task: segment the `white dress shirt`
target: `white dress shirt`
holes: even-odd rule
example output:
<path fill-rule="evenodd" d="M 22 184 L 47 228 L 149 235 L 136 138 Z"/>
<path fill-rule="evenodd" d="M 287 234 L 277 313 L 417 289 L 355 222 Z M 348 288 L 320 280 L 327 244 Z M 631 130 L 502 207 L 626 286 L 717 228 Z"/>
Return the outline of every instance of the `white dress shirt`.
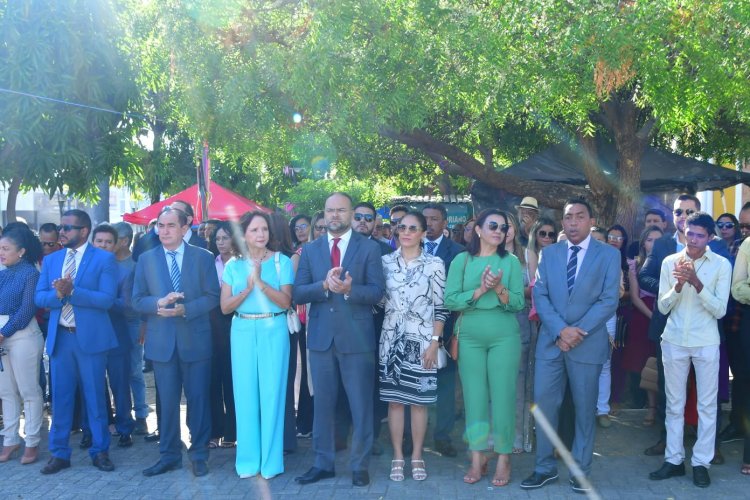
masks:
<path fill-rule="evenodd" d="M 183 241 L 178 248 L 174 250 L 176 252 L 175 259 L 177 262 L 178 268 L 182 274 L 182 268 L 183 258 L 185 250 L 185 244 Z M 168 254 L 169 250 L 162 246 L 167 264 L 167 268 L 171 273 L 171 264 L 172 258 Z"/>
<path fill-rule="evenodd" d="M 334 236 L 328 232 L 328 237 L 329 251 L 331 251 L 333 247 L 333 238 L 340 238 L 340 241 L 338 242 L 338 246 L 340 253 L 340 265 L 343 265 L 345 254 L 348 247 L 348 244 L 352 235 L 352 229 L 350 228 L 347 232 L 340 236 Z"/>
<path fill-rule="evenodd" d="M 591 240 L 590 233 L 584 240 L 575 246 L 581 247 L 577 254 L 577 266 L 575 275 L 576 279 L 581 267 L 583 261 L 589 247 Z M 567 267 L 567 262 L 569 262 L 572 254 L 571 247 L 575 245 L 567 239 L 568 246 L 568 250 L 566 262 Z"/>

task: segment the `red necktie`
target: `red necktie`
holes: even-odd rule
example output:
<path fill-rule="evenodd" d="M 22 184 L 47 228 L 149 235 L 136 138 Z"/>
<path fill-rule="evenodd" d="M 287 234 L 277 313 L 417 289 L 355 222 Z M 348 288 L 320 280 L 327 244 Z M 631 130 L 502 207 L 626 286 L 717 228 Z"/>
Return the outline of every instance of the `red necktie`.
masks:
<path fill-rule="evenodd" d="M 333 245 L 331 251 L 331 263 L 334 268 L 340 266 L 341 254 L 339 249 L 338 244 L 341 238 L 333 238 Z"/>

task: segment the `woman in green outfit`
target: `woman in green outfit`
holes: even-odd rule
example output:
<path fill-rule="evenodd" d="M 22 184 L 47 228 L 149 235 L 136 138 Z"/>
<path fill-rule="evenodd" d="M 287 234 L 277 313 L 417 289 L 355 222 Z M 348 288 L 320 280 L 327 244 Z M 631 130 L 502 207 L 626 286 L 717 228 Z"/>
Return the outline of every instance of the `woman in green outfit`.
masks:
<path fill-rule="evenodd" d="M 463 312 L 455 327 L 459 334 L 459 370 L 464 395 L 466 422 L 466 435 L 471 453 L 471 466 L 464 478 L 464 482 L 471 484 L 478 482 L 486 471 L 488 459 L 482 452 L 487 448 L 491 428 L 494 450 L 499 456 L 492 482 L 493 486 L 506 486 L 510 480 L 510 459 L 515 433 L 515 415 L 516 381 L 521 348 L 519 327 L 515 314 L 525 306 L 522 269 L 517 258 L 505 250 L 505 242 L 508 226 L 507 217 L 503 211 L 488 208 L 479 215 L 466 251 L 458 255 L 451 265 L 446 284 L 445 305 L 447 309 Z M 490 400 L 492 419 L 490 423 Z"/>

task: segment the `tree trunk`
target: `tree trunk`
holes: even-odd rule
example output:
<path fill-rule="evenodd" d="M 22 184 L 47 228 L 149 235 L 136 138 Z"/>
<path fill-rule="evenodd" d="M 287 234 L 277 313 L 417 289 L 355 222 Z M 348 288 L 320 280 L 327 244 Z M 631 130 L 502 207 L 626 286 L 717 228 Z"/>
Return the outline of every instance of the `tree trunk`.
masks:
<path fill-rule="evenodd" d="M 23 179 L 20 175 L 13 177 L 9 186 L 6 210 L 6 214 L 8 223 L 17 221 L 16 209 L 17 199 Z"/>
<path fill-rule="evenodd" d="M 93 225 L 95 226 L 100 223 L 109 221 L 109 208 L 110 202 L 109 189 L 110 177 L 108 176 L 101 180 L 98 185 L 99 191 L 99 202 L 94 206 L 92 211 L 93 219 Z"/>

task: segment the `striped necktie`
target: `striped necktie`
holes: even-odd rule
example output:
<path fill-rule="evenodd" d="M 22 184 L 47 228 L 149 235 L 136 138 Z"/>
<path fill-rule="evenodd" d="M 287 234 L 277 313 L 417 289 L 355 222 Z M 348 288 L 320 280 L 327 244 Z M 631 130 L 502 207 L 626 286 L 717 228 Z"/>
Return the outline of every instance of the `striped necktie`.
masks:
<path fill-rule="evenodd" d="M 170 270 L 170 277 L 174 292 L 181 292 L 181 274 L 176 259 L 177 251 L 168 251 L 167 254 L 171 257 Z"/>
<path fill-rule="evenodd" d="M 63 277 L 69 277 L 73 280 L 75 279 L 76 271 L 76 261 L 75 257 L 76 253 L 76 249 L 69 249 L 66 259 L 64 268 Z M 73 307 L 68 301 L 63 306 L 61 314 L 64 322 L 71 326 L 75 326 L 75 321 Z"/>
<path fill-rule="evenodd" d="M 425 249 L 427 254 L 434 255 L 435 250 L 437 246 L 437 242 L 431 241 L 427 241 L 425 244 Z"/>
<path fill-rule="evenodd" d="M 568 262 L 567 269 L 567 283 L 569 294 L 571 293 L 575 282 L 577 266 L 577 253 L 581 250 L 581 246 L 574 246 L 569 247 L 572 253 Z"/>

